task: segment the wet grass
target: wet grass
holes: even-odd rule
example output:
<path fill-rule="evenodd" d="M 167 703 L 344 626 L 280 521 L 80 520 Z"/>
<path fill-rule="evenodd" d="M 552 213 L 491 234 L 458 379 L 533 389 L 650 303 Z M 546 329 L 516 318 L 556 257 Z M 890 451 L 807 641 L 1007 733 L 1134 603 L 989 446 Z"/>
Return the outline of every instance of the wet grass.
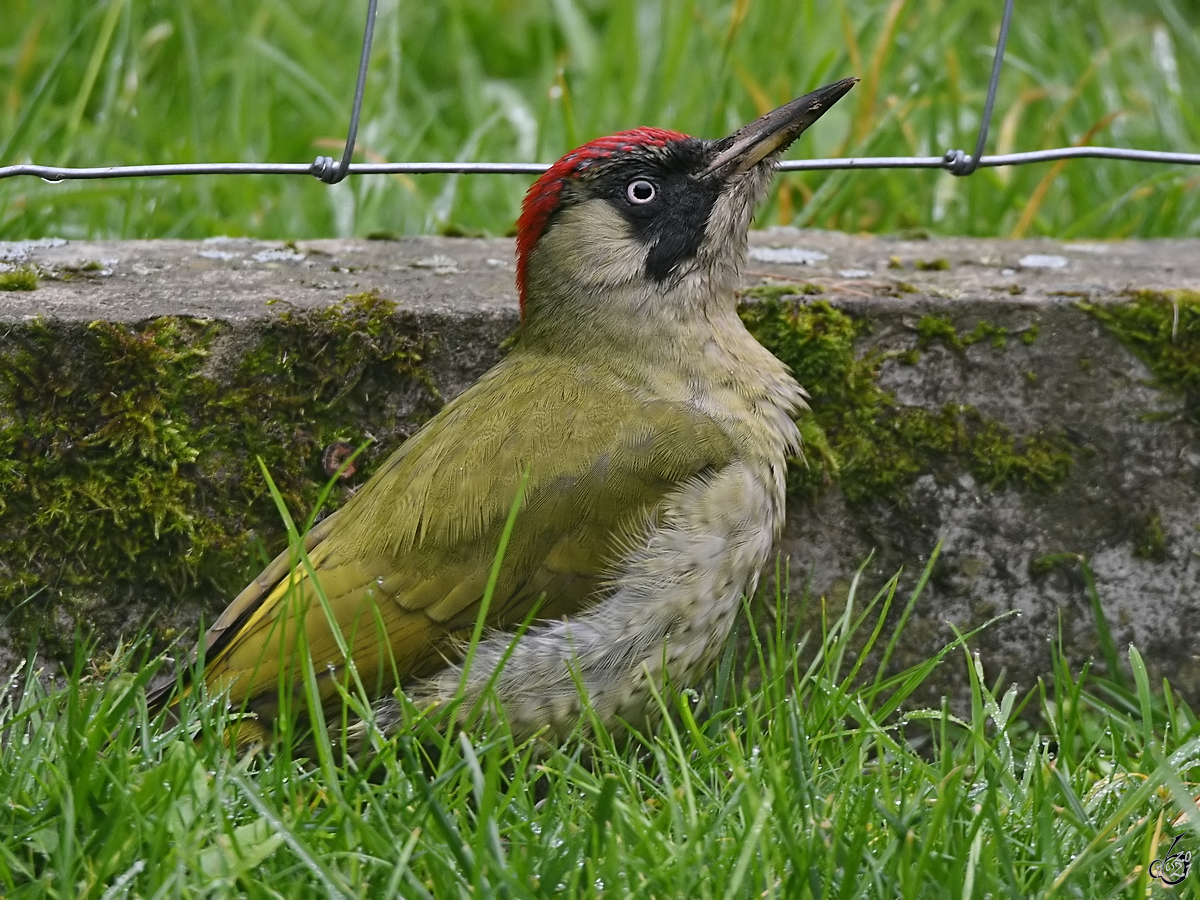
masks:
<path fill-rule="evenodd" d="M 30 668 L 13 674 L 0 701 L 0 894 L 9 897 L 373 896 L 902 897 L 1144 897 L 1174 837 L 1189 852 L 1200 846 L 1193 797 L 1200 770 L 1200 726 L 1170 685 L 1153 689 L 1137 649 L 1119 655 L 1101 617 L 1096 620 L 1106 675 L 1073 671 L 1053 648 L 1052 675 L 1023 697 L 990 677 L 966 640 L 899 674 L 883 666 L 921 589 L 897 597 L 895 581 L 870 598 L 857 582 L 845 611 L 823 609 L 819 599 L 760 598 L 776 614 L 746 616 L 742 652 L 732 647 L 703 691 L 664 694 L 668 725 L 621 742 L 602 732 L 552 749 L 517 743 L 500 727 L 447 737 L 422 719 L 369 760 L 349 759 L 319 734 L 313 755 L 301 757 L 291 738 L 241 759 L 224 746 L 227 712 L 199 695 L 185 700 L 183 726 L 154 720 L 142 690 L 159 666 L 140 643 L 97 662 L 85 648 L 62 680 Z M 493 3 L 383 3 L 360 150 L 367 158 L 548 160 L 595 134 L 650 122 L 712 137 L 809 88 L 854 72 L 865 80 L 797 149 L 802 154 L 934 154 L 973 142 L 1000 6 L 949 0 L 920 4 L 765 0 Z M 25 160 L 79 165 L 220 160 L 302 161 L 337 150 L 354 75 L 363 5 L 274 0 L 165 3 L 6 0 L 0 39 L 0 165 Z M 57 185 L 19 179 L 0 183 L 0 237 L 205 237 L 220 233 L 299 238 L 380 232 L 507 232 L 527 178 L 361 178 L 331 189 L 302 178 L 205 178 Z M 1000 152 L 1082 142 L 1194 151 L 1199 143 L 1200 9 L 1176 0 L 1148 4 L 1085 2 L 1019 5 L 992 146 Z M 788 175 L 760 220 L 852 230 L 1113 237 L 1200 234 L 1200 175 L 1193 170 L 1094 161 L 981 173 L 966 181 L 931 172 Z M 936 667 L 960 667 L 971 689 L 956 703 L 925 707 L 916 699 Z"/>
<path fill-rule="evenodd" d="M 143 689 L 157 667 L 136 645 L 97 665 L 81 655 L 65 681 L 28 669 L 12 677 L 0 721 L 0 892 L 7 897 L 440 897 L 470 896 L 771 897 L 1144 897 L 1174 838 L 1177 852 L 1200 845 L 1193 795 L 1200 768 L 1200 722 L 1170 686 L 1152 692 L 1144 663 L 1134 647 L 1120 660 L 1101 618 L 1100 647 L 1112 677 L 1071 671 L 1055 650 L 1052 676 L 1026 695 L 991 682 L 967 635 L 919 665 L 890 676 L 885 669 L 930 569 L 905 598 L 894 580 L 869 599 L 857 579 L 840 613 L 806 600 L 793 618 L 786 597 L 761 598 L 771 608 L 742 622 L 743 653 L 733 643 L 705 689 L 663 694 L 666 725 L 620 742 L 603 732 L 552 749 L 514 742 L 503 726 L 447 737 L 418 715 L 402 737 L 375 736 L 376 756 L 352 760 L 321 732 L 306 759 L 286 735 L 266 750 L 237 758 L 222 742 L 229 714 L 199 695 L 184 700 L 184 726 L 156 721 L 147 713 Z M 969 689 L 961 704 L 924 707 L 915 699 L 937 667 L 965 667 Z"/>

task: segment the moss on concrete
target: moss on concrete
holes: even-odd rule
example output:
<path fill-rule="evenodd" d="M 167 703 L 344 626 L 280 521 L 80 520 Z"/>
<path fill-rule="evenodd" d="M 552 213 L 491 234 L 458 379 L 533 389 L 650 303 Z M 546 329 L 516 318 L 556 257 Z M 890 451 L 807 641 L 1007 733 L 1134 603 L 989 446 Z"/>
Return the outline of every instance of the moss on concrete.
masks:
<path fill-rule="evenodd" d="M 959 352 L 976 343 L 987 339 L 995 349 L 1005 349 L 1010 335 L 1008 328 L 980 320 L 971 331 L 960 333 L 949 317 L 926 314 L 920 319 L 917 326 L 918 341 L 916 346 L 899 354 L 895 358 L 904 365 L 915 365 L 920 361 L 922 352 L 936 342 L 948 348 Z M 1021 343 L 1028 345 L 1036 341 L 1040 328 L 1034 324 L 1020 332 Z M 1031 380 L 1036 380 L 1036 374 L 1027 373 Z"/>
<path fill-rule="evenodd" d="M 132 325 L 97 322 L 84 326 L 32 322 L 10 330 L 0 357 L 0 546 L 0 616 L 19 628 L 32 615 L 44 628 L 50 619 L 44 609 L 61 598 L 102 591 L 108 603 L 183 600 L 201 593 L 223 598 L 242 585 L 258 564 L 254 536 L 275 549 L 280 520 L 263 486 L 257 460 L 261 457 L 296 515 L 307 515 L 327 478 L 320 464 L 323 449 L 335 439 L 362 445 L 371 436 L 346 424 L 368 420 L 362 412 L 388 392 L 415 395 L 418 418 L 431 414 L 441 403 L 422 367 L 427 343 L 386 298 L 370 293 L 348 297 L 336 306 L 316 311 L 285 311 L 261 329 L 253 346 L 222 353 L 227 328 L 209 320 L 167 317 Z M 375 455 L 367 454 L 357 471 L 368 476 Z M 386 434 L 396 423 L 380 423 Z M 39 601 L 21 606 L 35 593 Z"/>
<path fill-rule="evenodd" d="M 951 269 L 951 264 L 947 258 L 938 258 L 933 260 L 928 260 L 918 259 L 914 261 L 914 268 L 920 271 L 945 271 Z"/>
<path fill-rule="evenodd" d="M 380 408 L 380 398 L 405 397 L 406 426 L 430 416 L 441 402 L 422 365 L 429 345 L 390 300 L 368 292 L 321 311 L 282 310 L 250 340 L 215 321 L 170 316 L 132 325 L 96 322 L 86 326 L 36 321 L 11 329 L 0 352 L 0 560 L 0 616 L 19 631 L 40 625 L 44 650 L 56 652 L 50 623 L 75 619 L 51 615 L 54 604 L 96 595 L 108 606 L 163 603 L 218 604 L 240 588 L 281 541 L 279 517 L 261 480 L 257 459 L 262 458 L 294 515 L 307 515 L 328 477 L 321 464 L 324 450 L 336 441 L 358 446 L 372 439 L 360 423 L 373 422 L 392 439 L 360 459 L 354 479 L 362 483 L 404 430 Z M 923 472 L 968 472 L 991 487 L 1054 488 L 1071 472 L 1073 446 L 1059 433 L 1019 436 L 970 407 L 951 405 L 935 410 L 901 405 L 879 385 L 879 367 L 900 353 L 855 352 L 868 324 L 816 297 L 821 286 L 802 283 L 754 290 L 741 314 L 755 335 L 794 370 L 812 396 L 813 412 L 800 418 L 806 457 L 789 468 L 790 491 L 811 495 L 837 483 L 851 502 L 901 499 L 904 488 Z M 934 340 L 958 350 L 980 340 L 998 341 L 1008 333 L 987 324 L 960 335 L 949 322 L 927 316 L 908 355 L 919 364 L 919 348 Z M 339 487 L 329 506 L 346 497 Z"/>
<path fill-rule="evenodd" d="M 994 488 L 1009 486 L 1047 490 L 1061 483 L 1072 471 L 1074 447 L 1063 434 L 1050 432 L 1018 437 L 1001 423 L 984 417 L 972 407 L 949 404 L 938 410 L 902 405 L 878 383 L 879 368 L 887 356 L 873 351 L 858 357 L 854 342 L 867 328 L 866 323 L 822 300 L 808 301 L 782 295 L 778 288 L 750 290 L 741 309 L 742 318 L 758 339 L 791 368 L 811 396 L 812 411 L 799 421 L 806 443 L 806 460 L 798 460 L 789 473 L 789 490 L 810 494 L 836 483 L 851 502 L 880 498 L 899 500 L 905 487 L 919 475 L 946 466 L 971 472 L 978 481 Z M 1007 330 L 987 324 L 961 336 L 948 320 L 926 316 L 918 333 L 918 342 L 941 341 L 958 350 L 979 340 L 1007 338 Z M 914 364 L 918 361 L 910 353 L 895 354 Z"/>
<path fill-rule="evenodd" d="M 1135 290 L 1127 292 L 1125 302 L 1103 304 L 1080 301 L 1077 306 L 1097 319 L 1127 348 L 1150 368 L 1155 387 L 1184 398 L 1184 418 L 1200 427 L 1200 290 Z M 1158 511 L 1152 509 L 1134 523 L 1133 554 L 1137 557 L 1157 562 L 1167 560 L 1169 553 L 1168 534 Z M 1168 413 L 1164 417 L 1175 418 L 1176 413 Z"/>
<path fill-rule="evenodd" d="M 1006 347 L 1009 334 L 1008 328 L 981 321 L 970 331 L 960 334 L 950 319 L 942 316 L 926 315 L 919 320 L 917 328 L 919 349 L 924 350 L 937 341 L 950 349 L 961 351 L 974 344 L 984 340 L 988 340 L 995 349 L 1002 349 Z M 1036 333 L 1031 330 L 1024 333 L 1031 334 L 1036 340 Z"/>
<path fill-rule="evenodd" d="M 0 272 L 0 291 L 32 291 L 37 289 L 39 283 L 36 271 L 28 267 L 21 267 L 10 271 Z"/>
<path fill-rule="evenodd" d="M 1160 513 L 1156 510 L 1151 510 L 1143 516 L 1135 524 L 1134 546 L 1133 550 L 1134 556 L 1158 562 L 1164 561 L 1167 557 L 1167 539 Z"/>
<path fill-rule="evenodd" d="M 1150 368 L 1157 386 L 1185 398 L 1189 417 L 1200 425 L 1200 292 L 1188 290 L 1159 291 L 1139 290 L 1128 292 L 1128 302 L 1116 304 L 1097 304 L 1082 302 L 1077 306 L 1100 320 L 1109 331 Z"/>
<path fill-rule="evenodd" d="M 825 293 L 825 288 L 820 285 L 806 281 L 792 281 L 794 282 L 768 284 L 757 286 L 746 292 L 744 296 L 751 297 L 757 300 L 775 300 L 799 295 L 818 296 Z"/>

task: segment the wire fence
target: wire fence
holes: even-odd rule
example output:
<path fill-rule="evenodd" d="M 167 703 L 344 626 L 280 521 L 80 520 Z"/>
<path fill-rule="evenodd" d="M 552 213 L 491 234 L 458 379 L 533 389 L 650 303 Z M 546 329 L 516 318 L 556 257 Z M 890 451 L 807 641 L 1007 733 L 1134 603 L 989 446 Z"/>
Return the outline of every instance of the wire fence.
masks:
<path fill-rule="evenodd" d="M 51 183 L 74 180 L 201 175 L 308 175 L 333 185 L 352 175 L 389 174 L 503 174 L 540 175 L 550 164 L 466 161 L 353 163 L 377 10 L 378 0 L 368 0 L 368 9 L 347 139 L 340 161 L 322 156 L 310 163 L 207 163 L 89 167 L 64 167 L 33 164 L 20 164 L 0 167 L 0 179 L 30 175 Z M 1023 165 L 1071 159 L 1107 159 L 1200 167 L 1200 154 L 1083 145 L 994 155 L 984 155 L 1015 2 L 1006 0 L 981 121 L 973 154 L 953 148 L 941 156 L 906 157 L 884 156 L 797 160 L 785 160 L 777 167 L 781 171 L 853 170 L 860 169 L 941 169 L 963 178 L 982 168 Z"/>

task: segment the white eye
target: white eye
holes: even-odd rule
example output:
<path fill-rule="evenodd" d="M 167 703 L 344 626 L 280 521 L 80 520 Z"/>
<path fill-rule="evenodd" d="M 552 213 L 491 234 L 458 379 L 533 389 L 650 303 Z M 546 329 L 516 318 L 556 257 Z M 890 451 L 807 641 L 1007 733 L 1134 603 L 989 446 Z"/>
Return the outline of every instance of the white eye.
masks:
<path fill-rule="evenodd" d="M 652 202 L 656 198 L 657 192 L 655 185 L 650 181 L 643 179 L 638 179 L 629 184 L 626 192 L 628 200 L 632 203 L 642 205 Z"/>

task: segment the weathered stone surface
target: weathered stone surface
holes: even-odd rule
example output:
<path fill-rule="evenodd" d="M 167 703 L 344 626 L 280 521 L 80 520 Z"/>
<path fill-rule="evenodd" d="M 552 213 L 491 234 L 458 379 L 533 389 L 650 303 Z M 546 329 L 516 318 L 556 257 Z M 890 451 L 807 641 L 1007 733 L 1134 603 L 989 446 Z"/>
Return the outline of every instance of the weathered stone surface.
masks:
<path fill-rule="evenodd" d="M 800 491 L 791 501 L 784 544 L 795 588 L 805 582 L 837 603 L 861 562 L 874 551 L 864 581 L 872 590 L 904 564 L 909 584 L 940 537 L 945 547 L 901 648 L 906 660 L 926 657 L 951 635 L 948 622 L 965 631 L 1006 610 L 1020 611 L 975 639 L 992 678 L 1003 668 L 1026 688 L 1049 667 L 1049 644 L 1059 636 L 1077 661 L 1097 651 L 1093 618 L 1078 563 L 1039 564 L 1054 553 L 1087 556 L 1118 648 L 1135 641 L 1154 671 L 1186 692 L 1200 691 L 1200 657 L 1194 637 L 1200 604 L 1200 358 L 1195 378 L 1171 384 L 1079 302 L 1101 306 L 1136 303 L 1145 291 L 1165 292 L 1191 323 L 1200 289 L 1200 241 L 1077 243 L 962 239 L 904 240 L 773 229 L 754 234 L 746 285 L 791 285 L 868 325 L 853 346 L 898 407 L 951 414 L 960 406 L 973 407 L 971 422 L 992 425 L 1017 437 L 1052 434 L 1074 462 L 1069 474 L 1042 481 L 981 477 L 989 462 L 928 454 L 894 492 L 848 498 L 831 466 L 828 488 Z M 192 317 L 221 324 L 207 348 L 206 368 L 218 383 L 287 311 L 325 310 L 349 294 L 374 291 L 397 302 L 395 317 L 421 343 L 423 372 L 442 399 L 453 396 L 497 360 L 518 319 L 510 241 L 422 238 L 393 242 L 334 240 L 287 244 L 245 240 L 0 244 L 0 267 L 30 266 L 42 276 L 38 290 L 0 294 L 0 363 L 39 317 L 67 342 L 96 320 L 134 327 L 161 316 Z M 188 628 L 223 605 L 225 594 L 199 583 L 168 603 L 157 591 L 124 585 L 114 598 L 101 578 L 92 588 L 46 586 L 14 612 L 15 600 L 0 606 L 0 672 L 26 652 L 31 608 L 45 630 L 69 636 L 76 626 L 98 628 L 101 645 L 157 616 L 156 627 Z M 377 437 L 381 456 L 414 427 L 431 400 L 415 387 L 404 387 L 353 408 L 362 421 L 346 422 L 347 433 Z M 0 546 L 0 579 L 28 566 Z M 0 542 L 17 528 L 0 498 Z M 937 339 L 927 324 L 949 321 L 950 338 Z M 822 462 L 810 446 L 809 461 L 815 472 Z"/>

